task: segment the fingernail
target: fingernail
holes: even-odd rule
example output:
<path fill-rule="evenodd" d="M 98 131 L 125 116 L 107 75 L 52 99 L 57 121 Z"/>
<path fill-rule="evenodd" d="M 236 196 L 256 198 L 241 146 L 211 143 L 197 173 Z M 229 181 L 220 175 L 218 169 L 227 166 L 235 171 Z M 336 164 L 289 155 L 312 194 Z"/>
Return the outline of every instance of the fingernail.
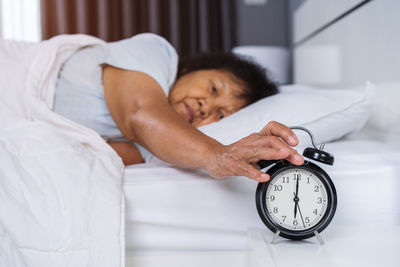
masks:
<path fill-rule="evenodd" d="M 289 137 L 289 142 L 293 144 L 296 143 L 296 139 L 292 136 Z"/>
<path fill-rule="evenodd" d="M 262 174 L 260 175 L 261 179 L 258 180 L 264 180 L 268 178 L 268 175 L 266 174 Z"/>
<path fill-rule="evenodd" d="M 300 162 L 301 160 L 302 162 L 302 157 L 298 154 L 297 154 L 293 157 L 295 157 L 295 160 Z"/>

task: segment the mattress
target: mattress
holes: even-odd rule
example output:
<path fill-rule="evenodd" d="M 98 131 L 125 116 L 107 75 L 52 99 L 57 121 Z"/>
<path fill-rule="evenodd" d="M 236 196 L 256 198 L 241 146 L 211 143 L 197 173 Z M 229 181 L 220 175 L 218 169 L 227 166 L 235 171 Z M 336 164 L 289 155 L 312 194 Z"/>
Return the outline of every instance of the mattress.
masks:
<path fill-rule="evenodd" d="M 222 180 L 213 179 L 203 172 L 196 170 L 187 170 L 153 164 L 138 164 L 126 168 L 124 178 L 124 187 L 126 206 L 126 250 L 131 251 L 191 251 L 214 250 L 248 250 L 248 230 L 253 228 L 266 229 L 257 213 L 255 203 L 255 194 L 257 182 L 241 177 L 233 177 Z M 335 217 L 327 229 L 331 232 L 349 225 L 358 225 L 376 227 L 395 226 L 400 225 L 400 195 L 396 193 L 400 185 L 400 151 L 388 145 L 372 140 L 343 140 L 327 144 L 324 149 L 335 156 L 335 166 L 320 165 L 331 177 L 337 189 L 338 205 Z"/>

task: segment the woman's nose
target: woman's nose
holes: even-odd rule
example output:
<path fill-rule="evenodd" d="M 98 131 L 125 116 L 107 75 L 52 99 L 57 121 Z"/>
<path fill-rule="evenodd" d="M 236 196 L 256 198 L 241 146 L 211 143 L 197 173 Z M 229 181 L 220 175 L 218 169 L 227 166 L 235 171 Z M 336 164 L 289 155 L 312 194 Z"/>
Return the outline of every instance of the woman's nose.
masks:
<path fill-rule="evenodd" d="M 202 118 L 206 118 L 210 114 L 211 110 L 211 106 L 212 106 L 208 100 L 204 99 L 199 99 L 199 105 L 200 115 Z"/>

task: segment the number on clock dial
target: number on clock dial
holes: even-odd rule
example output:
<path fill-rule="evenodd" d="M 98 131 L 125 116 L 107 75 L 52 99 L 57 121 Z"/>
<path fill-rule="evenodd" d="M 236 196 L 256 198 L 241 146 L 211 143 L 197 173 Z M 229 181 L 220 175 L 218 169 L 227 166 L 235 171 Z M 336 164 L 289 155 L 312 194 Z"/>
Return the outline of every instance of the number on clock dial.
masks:
<path fill-rule="evenodd" d="M 267 210 L 272 219 L 282 227 L 292 230 L 299 231 L 311 228 L 319 222 L 326 211 L 327 203 L 327 195 L 325 187 L 319 178 L 312 173 L 306 170 L 298 168 L 293 168 L 282 171 L 271 180 L 265 198 Z M 298 204 L 296 218 L 294 213 L 295 205 L 294 196 L 295 198 L 297 179 L 298 181 Z"/>

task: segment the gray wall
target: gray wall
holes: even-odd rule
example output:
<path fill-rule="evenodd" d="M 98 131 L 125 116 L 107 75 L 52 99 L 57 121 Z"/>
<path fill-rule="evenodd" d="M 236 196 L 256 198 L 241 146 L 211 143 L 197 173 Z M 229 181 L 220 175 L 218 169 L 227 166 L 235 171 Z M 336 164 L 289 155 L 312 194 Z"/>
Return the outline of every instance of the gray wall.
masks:
<path fill-rule="evenodd" d="M 293 82 L 293 69 L 292 65 L 293 59 L 292 51 L 293 29 L 293 12 L 307 0 L 267 0 L 265 5 L 246 5 L 244 0 L 236 0 L 237 32 L 237 46 L 244 45 L 261 45 L 280 46 L 287 47 L 289 51 L 289 65 L 288 69 L 289 83 Z"/>
<path fill-rule="evenodd" d="M 265 5 L 246 5 L 244 0 L 236 0 L 237 20 L 237 45 L 265 45 L 289 47 L 290 42 L 289 31 L 289 0 L 267 0 Z"/>
<path fill-rule="evenodd" d="M 294 13 L 298 7 L 299 7 L 307 0 L 288 0 L 288 24 L 289 22 L 288 29 L 289 29 L 288 34 L 289 42 L 289 46 L 292 46 L 293 44 L 293 19 Z"/>

